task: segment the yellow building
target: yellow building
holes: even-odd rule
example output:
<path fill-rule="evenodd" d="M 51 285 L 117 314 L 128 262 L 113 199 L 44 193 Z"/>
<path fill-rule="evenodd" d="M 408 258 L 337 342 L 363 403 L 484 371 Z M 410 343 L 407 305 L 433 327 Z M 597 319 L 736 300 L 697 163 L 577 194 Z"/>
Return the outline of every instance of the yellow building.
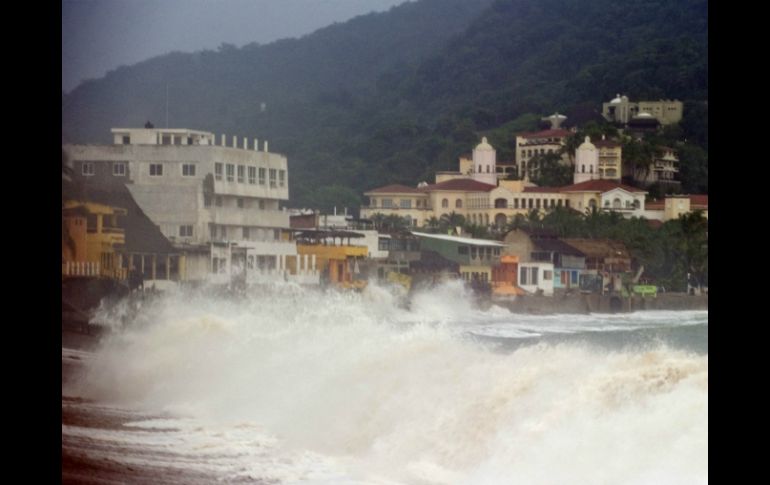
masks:
<path fill-rule="evenodd" d="M 602 140 L 593 143 L 598 150 L 598 171 L 600 179 L 604 179 L 620 181 L 622 176 L 622 146 L 619 142 L 612 140 L 606 140 L 602 136 Z"/>
<path fill-rule="evenodd" d="M 126 209 L 90 202 L 69 200 L 64 202 L 62 210 L 62 275 L 67 276 L 100 276 L 125 279 L 126 271 L 122 267 L 121 255 L 117 252 L 125 245 L 125 231 L 120 225 L 119 217 L 127 215 Z"/>
<path fill-rule="evenodd" d="M 321 272 L 322 280 L 332 285 L 350 288 L 361 288 L 366 285 L 366 281 L 358 276 L 362 274 L 359 265 L 369 255 L 367 246 L 350 245 L 350 238 L 362 237 L 361 234 L 345 231 L 319 231 L 310 230 L 301 232 L 297 239 L 297 253 L 299 257 L 307 256 L 315 262 L 315 269 Z M 347 244 L 343 241 L 348 238 Z M 339 237 L 339 244 L 336 242 Z M 293 268 L 288 268 L 291 272 Z"/>

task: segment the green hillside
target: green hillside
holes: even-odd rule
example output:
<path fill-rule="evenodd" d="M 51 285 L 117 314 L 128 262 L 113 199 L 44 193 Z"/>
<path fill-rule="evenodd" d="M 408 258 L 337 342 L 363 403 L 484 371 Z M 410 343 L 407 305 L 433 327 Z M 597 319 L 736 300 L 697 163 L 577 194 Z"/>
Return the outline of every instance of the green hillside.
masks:
<path fill-rule="evenodd" d="M 430 180 L 434 171 L 455 168 L 458 154 L 469 152 L 482 133 L 488 135 L 502 161 L 513 157 L 509 143 L 514 132 L 536 127 L 540 117 L 557 110 L 568 115 L 573 122 L 594 117 L 603 103 L 620 91 L 633 99 L 676 98 L 687 102 L 682 130 L 669 136 L 689 139 L 682 171 L 685 189 L 707 191 L 707 144 L 708 54 L 707 0 L 592 0 L 420 0 L 323 29 L 302 38 L 240 48 L 224 45 L 217 51 L 167 55 L 111 72 L 103 79 L 87 82 L 63 98 L 62 123 L 64 141 L 109 142 L 109 127 L 143 125 L 149 118 L 159 127 L 165 124 L 166 89 L 169 85 L 169 125 L 269 140 L 271 149 L 289 156 L 292 205 L 358 205 L 361 192 L 374 186 Z"/>

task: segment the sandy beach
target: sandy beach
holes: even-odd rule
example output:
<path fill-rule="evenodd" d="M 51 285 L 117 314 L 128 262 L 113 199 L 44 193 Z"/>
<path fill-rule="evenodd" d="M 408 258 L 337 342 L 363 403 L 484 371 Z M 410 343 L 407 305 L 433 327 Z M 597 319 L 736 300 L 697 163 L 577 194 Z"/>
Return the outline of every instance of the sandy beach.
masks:
<path fill-rule="evenodd" d="M 61 451 L 62 467 L 62 484 L 157 484 L 161 485 L 180 484 L 200 485 L 221 482 L 216 476 L 176 467 L 152 465 L 163 460 L 184 462 L 178 455 L 168 452 L 166 457 L 158 456 L 157 450 L 149 451 L 125 441 L 109 433 L 117 431 L 125 433 L 163 433 L 165 430 L 137 430 L 125 424 L 159 417 L 101 405 L 74 395 L 69 386 L 82 374 L 90 354 L 98 344 L 98 337 L 74 331 L 62 331 L 62 446 Z M 252 481 L 244 483 L 261 483 Z"/>

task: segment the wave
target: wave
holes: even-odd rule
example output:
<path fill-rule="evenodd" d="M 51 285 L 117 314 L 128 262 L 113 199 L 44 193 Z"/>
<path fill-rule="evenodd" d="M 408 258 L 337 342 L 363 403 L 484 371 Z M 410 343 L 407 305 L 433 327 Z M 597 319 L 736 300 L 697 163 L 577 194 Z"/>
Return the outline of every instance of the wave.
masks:
<path fill-rule="evenodd" d="M 396 304 L 401 296 L 388 289 L 374 286 L 361 293 L 309 290 L 289 285 L 257 290 L 245 297 L 224 299 L 210 295 L 206 289 L 171 293 L 145 303 L 128 322 L 123 316 L 112 325 L 119 329 L 88 359 L 89 370 L 77 385 L 77 394 L 106 403 L 168 413 L 219 426 L 247 422 L 278 440 L 282 447 L 315 453 L 338 460 L 352 477 L 394 480 L 405 483 L 707 483 L 708 356 L 673 348 L 663 342 L 643 348 L 601 349 L 583 342 L 551 343 L 541 342 L 502 352 L 468 337 L 469 329 L 492 325 L 525 328 L 613 328 L 625 321 L 630 325 L 676 326 L 702 323 L 708 315 L 674 312 L 613 317 L 538 317 L 513 315 L 497 307 L 484 311 L 476 308 L 460 283 L 452 283 L 414 296 L 408 308 Z M 105 321 L 121 313 L 102 314 Z"/>

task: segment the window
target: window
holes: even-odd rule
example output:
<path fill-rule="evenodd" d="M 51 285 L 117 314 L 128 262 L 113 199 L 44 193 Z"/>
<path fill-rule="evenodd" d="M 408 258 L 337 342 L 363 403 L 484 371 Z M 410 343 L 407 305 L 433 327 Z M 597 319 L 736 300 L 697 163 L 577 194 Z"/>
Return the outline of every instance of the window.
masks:
<path fill-rule="evenodd" d="M 162 145 L 170 145 L 171 143 L 171 137 L 168 135 L 163 135 L 162 138 Z"/>
<path fill-rule="evenodd" d="M 191 225 L 183 225 L 179 227 L 179 236 L 182 237 L 192 237 L 193 233 L 193 226 Z"/>
<path fill-rule="evenodd" d="M 528 283 L 528 278 L 529 268 L 527 267 L 521 267 L 520 272 L 520 284 L 523 285 L 527 285 Z"/>
<path fill-rule="evenodd" d="M 378 240 L 378 250 L 383 251 L 389 251 L 390 247 L 390 239 L 381 237 Z"/>
<path fill-rule="evenodd" d="M 259 168 L 259 185 L 265 185 L 266 183 L 266 169 L 264 168 Z"/>
<path fill-rule="evenodd" d="M 256 167 L 249 166 L 248 169 L 248 176 L 249 184 L 255 185 L 256 183 Z"/>
<path fill-rule="evenodd" d="M 122 138 L 122 143 L 126 145 L 130 144 L 130 136 L 126 135 L 125 134 Z"/>
<path fill-rule="evenodd" d="M 94 174 L 94 168 L 93 163 L 89 162 L 84 162 L 82 165 L 82 175 L 87 176 L 93 176 Z"/>
<path fill-rule="evenodd" d="M 237 198 L 237 207 L 240 208 L 244 208 L 244 199 L 242 198 Z"/>
<path fill-rule="evenodd" d="M 276 187 L 276 174 L 277 170 L 275 169 L 269 169 L 269 173 L 270 187 L 272 188 Z"/>
<path fill-rule="evenodd" d="M 400 202 L 400 207 L 403 209 L 411 209 L 411 202 L 413 202 L 409 199 L 401 199 Z"/>
<path fill-rule="evenodd" d="M 242 230 L 242 238 L 248 240 L 250 236 L 250 228 L 248 227 L 243 227 Z"/>
<path fill-rule="evenodd" d="M 125 162 L 117 162 L 113 164 L 113 175 L 116 176 L 125 176 L 126 174 L 126 166 Z"/>
<path fill-rule="evenodd" d="M 461 199 L 457 199 L 455 205 L 456 208 L 462 208 L 462 201 Z"/>
<path fill-rule="evenodd" d="M 531 284 L 533 285 L 537 285 L 538 283 L 538 269 L 537 267 L 533 267 L 532 269 L 531 267 Z"/>
<path fill-rule="evenodd" d="M 237 179 L 238 183 L 244 183 L 245 179 L 245 167 L 242 165 L 238 165 L 237 170 Z"/>
<path fill-rule="evenodd" d="M 543 277 L 544 281 L 548 281 L 553 279 L 553 272 L 551 271 L 546 270 L 545 272 L 544 270 Z"/>
<path fill-rule="evenodd" d="M 181 136 L 177 135 L 173 138 L 174 145 L 180 145 L 182 144 L 182 140 Z"/>
<path fill-rule="evenodd" d="M 163 165 L 161 164 L 150 164 L 149 168 L 149 172 L 150 176 L 162 176 L 163 174 Z"/>
<path fill-rule="evenodd" d="M 191 177 L 196 175 L 196 168 L 195 164 L 183 164 L 182 167 L 182 175 L 185 176 Z"/>
<path fill-rule="evenodd" d="M 215 164 L 215 179 L 220 181 L 222 180 L 223 170 L 223 164 L 218 162 L 216 163 Z"/>
<path fill-rule="evenodd" d="M 283 170 L 279 170 L 279 185 L 280 187 L 284 187 L 285 185 L 285 171 Z"/>
<path fill-rule="evenodd" d="M 442 199 L 442 203 L 441 204 L 442 208 L 448 208 L 448 199 Z"/>
<path fill-rule="evenodd" d="M 519 200 L 518 198 L 514 198 L 513 200 L 514 204 L 514 208 L 517 209 L 519 208 Z"/>
<path fill-rule="evenodd" d="M 385 198 L 381 200 L 383 209 L 384 208 L 392 208 L 393 206 L 392 199 L 386 198 Z"/>
<path fill-rule="evenodd" d="M 215 205 L 218 207 L 222 207 L 223 205 L 223 200 L 222 196 L 216 196 L 215 201 Z"/>
<path fill-rule="evenodd" d="M 578 283 L 578 273 L 577 271 L 573 271 L 572 273 L 571 271 L 571 283 L 576 284 Z"/>
<path fill-rule="evenodd" d="M 234 181 L 234 165 L 232 164 L 226 164 L 226 179 L 229 183 Z"/>

